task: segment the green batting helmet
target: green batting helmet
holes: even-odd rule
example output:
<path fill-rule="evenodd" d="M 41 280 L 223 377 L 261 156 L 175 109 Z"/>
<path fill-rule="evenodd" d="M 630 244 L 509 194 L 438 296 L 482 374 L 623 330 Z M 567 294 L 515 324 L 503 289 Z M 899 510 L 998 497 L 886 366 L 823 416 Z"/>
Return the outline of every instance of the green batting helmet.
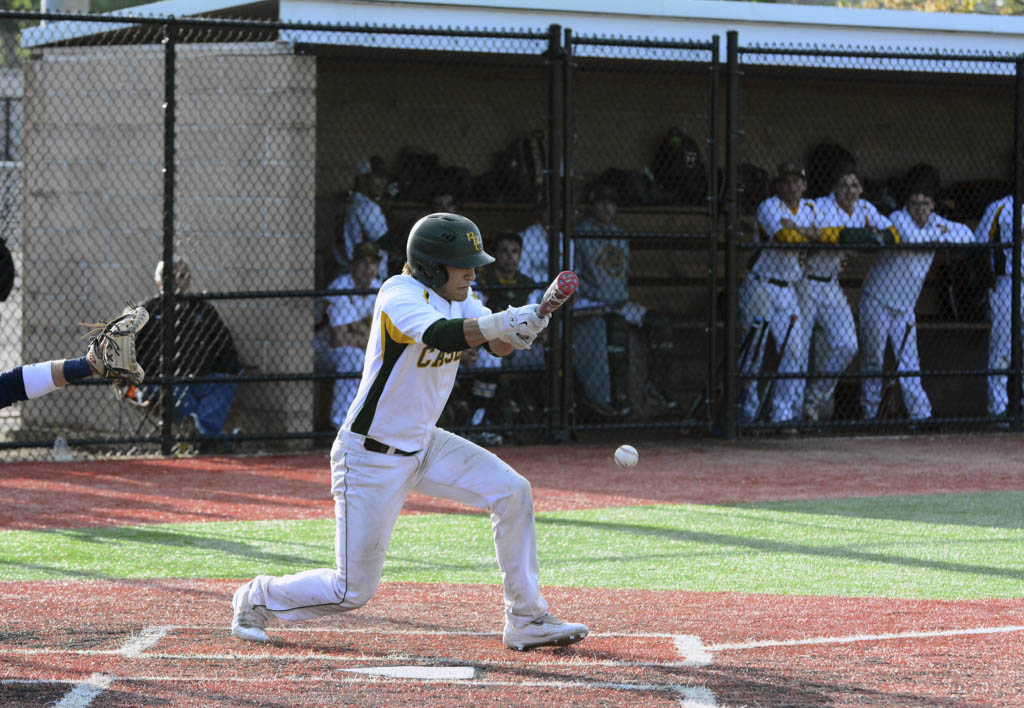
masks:
<path fill-rule="evenodd" d="M 421 218 L 411 229 L 407 244 L 407 261 L 414 277 L 429 288 L 435 289 L 447 283 L 448 275 L 442 265 L 464 268 L 477 268 L 494 262 L 494 258 L 484 251 L 480 230 L 472 221 L 460 215 L 448 213 L 434 213 Z"/>

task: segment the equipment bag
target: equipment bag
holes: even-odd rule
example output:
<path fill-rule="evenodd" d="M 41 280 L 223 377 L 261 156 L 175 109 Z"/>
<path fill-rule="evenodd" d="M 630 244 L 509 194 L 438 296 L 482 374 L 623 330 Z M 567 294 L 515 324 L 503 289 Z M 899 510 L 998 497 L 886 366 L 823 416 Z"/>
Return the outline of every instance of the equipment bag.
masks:
<path fill-rule="evenodd" d="M 696 141 L 677 127 L 673 127 L 666 134 L 656 148 L 651 170 L 658 184 L 669 196 L 673 203 L 684 205 L 705 205 L 708 197 L 708 177 L 703 159 Z"/>

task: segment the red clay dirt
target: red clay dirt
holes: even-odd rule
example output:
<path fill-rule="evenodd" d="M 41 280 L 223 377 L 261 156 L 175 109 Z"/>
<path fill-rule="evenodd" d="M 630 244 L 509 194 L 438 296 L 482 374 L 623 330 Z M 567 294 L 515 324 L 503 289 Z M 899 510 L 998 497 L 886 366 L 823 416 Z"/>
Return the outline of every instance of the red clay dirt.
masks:
<path fill-rule="evenodd" d="M 718 503 L 812 498 L 1024 489 L 1024 440 L 1012 435 L 978 436 L 961 435 L 925 438 L 824 438 L 727 442 L 717 441 L 640 443 L 640 465 L 628 471 L 614 466 L 611 453 L 621 440 L 602 445 L 503 447 L 494 450 L 531 481 L 538 511 L 663 503 Z M 333 514 L 327 453 L 292 456 L 123 460 L 76 463 L 6 463 L 0 474 L 0 528 L 19 529 L 213 521 L 330 518 Z M 411 494 L 404 513 L 473 512 L 460 504 Z"/>

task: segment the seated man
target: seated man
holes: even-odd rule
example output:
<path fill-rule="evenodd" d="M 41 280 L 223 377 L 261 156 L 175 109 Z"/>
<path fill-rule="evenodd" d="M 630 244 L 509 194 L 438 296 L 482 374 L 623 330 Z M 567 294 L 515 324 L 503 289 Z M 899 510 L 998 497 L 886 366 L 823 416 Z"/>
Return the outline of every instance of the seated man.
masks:
<path fill-rule="evenodd" d="M 591 195 L 590 214 L 576 226 L 574 264 L 580 280 L 574 320 L 575 342 L 573 347 L 577 374 L 589 403 L 599 412 L 608 409 L 616 416 L 625 417 L 633 411 L 628 392 L 630 361 L 628 325 L 641 326 L 645 334 L 649 351 L 647 393 L 656 407 L 664 411 L 675 409 L 677 403 L 668 392 L 668 380 L 673 362 L 672 332 L 668 317 L 629 300 L 628 278 L 629 270 L 629 243 L 622 228 L 615 223 L 618 199 L 616 191 L 609 187 L 600 187 Z M 605 361 L 595 361 L 595 356 L 603 356 Z"/>
<path fill-rule="evenodd" d="M 138 334 L 136 349 L 139 362 L 151 378 L 160 376 L 182 378 L 237 375 L 241 368 L 231 333 L 212 305 L 202 300 L 184 299 L 176 301 L 174 316 L 175 346 L 172 362 L 161 370 L 161 342 L 164 319 L 161 296 L 157 295 L 143 303 L 151 316 L 149 325 Z M 237 392 L 238 382 L 210 382 L 179 384 L 172 386 L 175 420 L 192 419 L 199 437 L 220 435 Z M 190 273 L 186 262 L 176 259 L 174 265 L 174 291 L 178 294 L 188 292 Z M 143 399 L 153 405 L 160 394 L 160 386 L 150 385 L 142 390 Z M 163 289 L 164 263 L 160 260 L 155 269 L 154 278 L 158 291 Z"/>
<path fill-rule="evenodd" d="M 364 354 L 369 332 L 376 292 L 382 284 L 377 276 L 382 254 L 373 242 L 362 242 L 356 246 L 350 272 L 340 274 L 327 287 L 332 290 L 373 290 L 368 294 L 333 295 L 325 297 L 321 303 L 324 313 L 324 327 L 319 330 L 315 341 L 318 355 L 318 371 L 351 374 L 353 378 L 339 378 L 334 381 L 330 417 L 332 425 L 340 427 L 357 390 L 364 362 Z"/>
<path fill-rule="evenodd" d="M 520 306 L 536 303 L 538 299 L 536 287 L 539 282 L 519 270 L 523 249 L 523 240 L 520 234 L 513 231 L 505 231 L 498 234 L 494 242 L 494 263 L 477 271 L 477 282 L 478 291 L 485 304 L 494 311 L 503 310 L 510 306 Z M 544 347 L 535 346 L 529 350 L 518 352 L 505 360 L 505 366 L 531 366 L 544 364 Z"/>
<path fill-rule="evenodd" d="M 536 303 L 540 292 L 534 279 L 519 270 L 523 248 L 522 236 L 514 231 L 505 231 L 498 234 L 493 245 L 495 262 L 478 270 L 476 287 L 486 306 L 494 311 Z M 537 407 L 522 374 L 504 373 L 498 377 L 494 403 L 500 423 L 507 426 L 528 421 L 535 412 Z M 499 361 L 504 369 L 509 370 L 546 366 L 545 330 L 529 350 L 517 351 L 512 355 L 499 360 L 485 351 L 480 354 Z M 464 357 L 463 364 L 468 363 Z"/>
<path fill-rule="evenodd" d="M 370 158 L 359 165 L 356 171 L 355 185 L 345 209 L 342 230 L 335 245 L 335 259 L 342 270 L 349 268 L 354 257 L 354 250 L 357 245 L 365 241 L 377 242 L 382 249 L 386 244 L 382 239 L 388 234 L 388 221 L 382 206 L 387 192 L 388 178 L 378 158 Z M 387 277 L 387 262 L 382 260 L 379 266 L 379 276 L 382 281 Z"/>

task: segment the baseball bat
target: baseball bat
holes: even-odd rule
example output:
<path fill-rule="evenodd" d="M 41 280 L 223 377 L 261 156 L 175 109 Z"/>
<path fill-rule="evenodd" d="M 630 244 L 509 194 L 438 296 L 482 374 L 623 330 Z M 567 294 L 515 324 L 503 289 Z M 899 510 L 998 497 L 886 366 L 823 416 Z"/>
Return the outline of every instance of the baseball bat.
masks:
<path fill-rule="evenodd" d="M 798 318 L 797 314 L 791 314 L 785 335 L 779 348 L 778 353 L 779 365 L 780 365 L 786 350 L 795 323 Z M 755 422 L 759 421 L 766 402 L 772 397 L 777 379 L 772 378 L 769 382 L 761 399 L 754 417 Z M 776 373 L 778 373 L 779 366 L 776 366 Z"/>
<path fill-rule="evenodd" d="M 549 315 L 561 307 L 578 288 L 579 282 L 578 276 L 570 271 L 562 271 L 549 286 L 545 292 L 537 314 L 544 316 Z"/>
<path fill-rule="evenodd" d="M 755 318 L 744 338 L 739 351 L 738 366 L 740 372 L 745 374 L 750 363 L 756 359 L 757 353 L 763 343 L 767 328 L 765 321 L 761 318 Z"/>
<path fill-rule="evenodd" d="M 888 410 L 890 403 L 898 378 L 898 374 L 904 351 L 913 327 L 913 323 L 907 323 L 905 329 L 899 349 L 895 356 L 894 372 L 886 381 L 881 400 L 876 415 L 876 420 L 883 420 L 888 414 Z"/>
<path fill-rule="evenodd" d="M 739 348 L 737 357 L 739 369 L 742 373 L 747 362 L 749 350 L 753 341 L 763 325 L 763 320 L 758 316 L 746 331 Z M 683 420 L 691 420 L 702 404 L 707 404 L 710 400 L 708 388 L 707 385 L 696 398 Z M 716 383 L 713 400 L 718 401 L 724 387 L 723 377 L 725 372 L 727 361 L 723 358 L 719 363 L 715 373 Z"/>

